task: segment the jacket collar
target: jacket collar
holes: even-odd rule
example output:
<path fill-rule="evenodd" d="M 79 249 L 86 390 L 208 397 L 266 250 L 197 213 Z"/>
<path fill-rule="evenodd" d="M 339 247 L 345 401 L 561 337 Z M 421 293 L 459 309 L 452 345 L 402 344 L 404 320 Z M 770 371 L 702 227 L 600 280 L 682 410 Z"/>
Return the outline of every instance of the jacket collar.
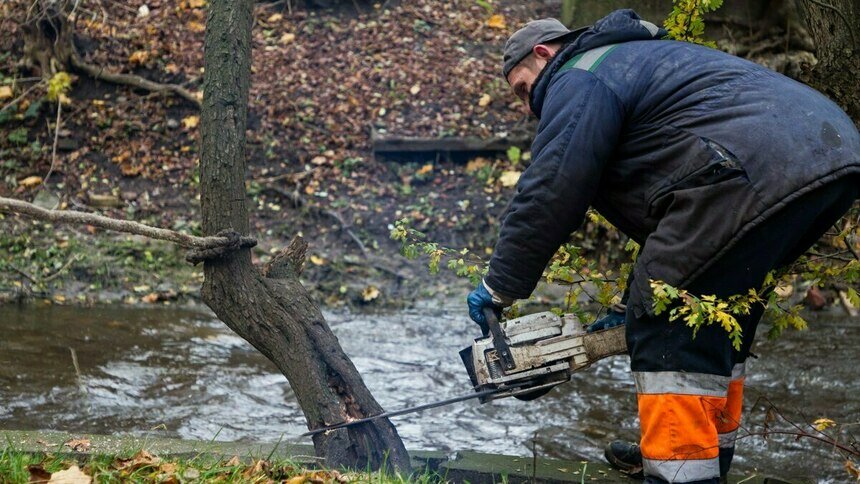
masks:
<path fill-rule="evenodd" d="M 589 50 L 611 44 L 639 40 L 651 40 L 663 38 L 668 34 L 665 30 L 643 20 L 632 9 L 620 9 L 612 12 L 600 20 L 580 35 L 572 42 L 564 46 L 547 64 L 539 74 L 532 88 L 529 99 L 530 108 L 535 115 L 540 118 L 546 94 L 554 76 L 565 63 L 573 57 Z"/>

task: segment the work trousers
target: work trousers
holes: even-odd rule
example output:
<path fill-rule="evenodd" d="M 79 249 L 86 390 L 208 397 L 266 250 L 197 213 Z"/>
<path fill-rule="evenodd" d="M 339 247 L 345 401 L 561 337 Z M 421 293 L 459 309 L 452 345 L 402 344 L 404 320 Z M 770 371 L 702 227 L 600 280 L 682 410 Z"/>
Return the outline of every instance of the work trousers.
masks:
<path fill-rule="evenodd" d="M 726 331 L 718 325 L 703 326 L 696 334 L 680 319 L 670 323 L 668 311 L 652 317 L 647 315 L 638 318 L 629 309 L 626 315 L 627 341 L 637 393 L 641 432 L 641 447 L 646 482 L 677 482 L 716 483 L 727 474 L 734 452 L 735 440 L 741 419 L 745 365 L 764 306 L 756 304 L 749 315 L 735 315 L 743 330 L 743 343 L 739 352 L 734 349 Z M 860 176 L 849 176 L 817 188 L 794 200 L 749 232 L 707 270 L 684 288 L 694 295 L 715 295 L 722 298 L 761 288 L 767 272 L 795 261 L 840 218 L 860 195 Z"/>

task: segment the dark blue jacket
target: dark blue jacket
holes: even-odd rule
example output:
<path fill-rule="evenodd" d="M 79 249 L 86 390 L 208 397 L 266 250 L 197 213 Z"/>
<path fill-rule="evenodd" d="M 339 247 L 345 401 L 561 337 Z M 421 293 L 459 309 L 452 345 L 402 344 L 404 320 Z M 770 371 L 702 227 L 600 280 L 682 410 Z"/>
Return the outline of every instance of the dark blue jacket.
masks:
<path fill-rule="evenodd" d="M 649 279 L 659 279 L 682 287 L 703 271 L 745 233 L 793 199 L 818 186 L 851 173 L 860 173 L 860 136 L 848 115 L 819 92 L 759 65 L 710 48 L 683 42 L 659 40 L 666 33 L 642 24 L 632 10 L 621 10 L 611 13 L 558 53 L 541 73 L 531 92 L 531 108 L 541 121 L 532 148 L 533 162 L 523 173 L 504 219 L 486 280 L 491 288 L 513 298 L 529 297 L 553 253 L 582 222 L 590 205 L 626 234 L 643 245 L 634 273 L 630 303 L 638 314 L 651 309 Z"/>

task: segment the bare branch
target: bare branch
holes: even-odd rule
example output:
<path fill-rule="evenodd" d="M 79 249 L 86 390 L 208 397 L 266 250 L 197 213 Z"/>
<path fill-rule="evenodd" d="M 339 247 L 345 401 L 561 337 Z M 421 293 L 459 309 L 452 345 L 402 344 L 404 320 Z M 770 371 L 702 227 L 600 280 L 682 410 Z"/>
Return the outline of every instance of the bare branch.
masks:
<path fill-rule="evenodd" d="M 90 225 L 108 230 L 133 234 L 155 239 L 168 241 L 185 248 L 202 250 L 218 248 L 231 245 L 236 242 L 229 237 L 221 236 L 198 237 L 166 229 L 155 227 L 132 221 L 120 220 L 95 214 L 70 210 L 47 210 L 29 203 L 14 199 L 0 197 L 0 212 L 13 213 L 44 221 L 84 225 Z M 241 247 L 251 247 L 256 245 L 256 240 L 250 237 L 241 237 Z"/>

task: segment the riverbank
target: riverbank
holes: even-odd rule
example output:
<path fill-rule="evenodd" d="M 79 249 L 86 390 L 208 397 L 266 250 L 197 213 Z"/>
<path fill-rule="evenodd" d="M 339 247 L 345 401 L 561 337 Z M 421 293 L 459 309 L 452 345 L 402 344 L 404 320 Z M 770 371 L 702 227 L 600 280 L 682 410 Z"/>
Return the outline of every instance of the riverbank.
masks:
<path fill-rule="evenodd" d="M 509 456 L 476 452 L 453 452 L 411 451 L 413 476 L 391 476 L 359 470 L 322 471 L 312 446 L 286 443 L 236 443 L 191 441 L 147 436 L 117 435 L 113 436 L 68 434 L 63 432 L 29 431 L 0 431 L 6 445 L 0 451 L 0 476 L 7 482 L 26 482 L 34 472 L 57 471 L 76 465 L 87 475 L 118 479 L 134 479 L 138 482 L 204 482 L 211 479 L 219 479 L 223 482 L 247 482 L 258 479 L 296 484 L 300 482 L 467 482 L 475 484 L 502 482 L 579 483 L 585 482 L 599 484 L 636 481 L 603 463 L 552 459 L 536 455 L 532 457 Z M 810 481 L 785 481 L 757 474 L 732 473 L 729 483 L 743 482 L 753 484 L 801 483 Z"/>

